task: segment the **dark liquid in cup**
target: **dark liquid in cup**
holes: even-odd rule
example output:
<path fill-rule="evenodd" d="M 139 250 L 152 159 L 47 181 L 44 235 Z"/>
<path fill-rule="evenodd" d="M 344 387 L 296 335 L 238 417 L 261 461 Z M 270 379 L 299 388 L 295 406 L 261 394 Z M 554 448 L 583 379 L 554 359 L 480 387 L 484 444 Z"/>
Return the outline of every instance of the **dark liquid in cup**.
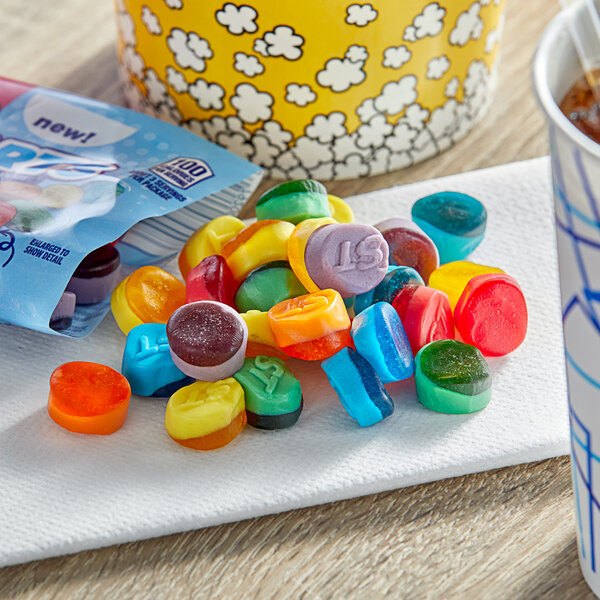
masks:
<path fill-rule="evenodd" d="M 600 142 L 600 107 L 595 100 L 591 89 L 585 77 L 582 76 L 574 85 L 565 96 L 560 104 L 560 109 L 579 130 L 599 144 Z"/>

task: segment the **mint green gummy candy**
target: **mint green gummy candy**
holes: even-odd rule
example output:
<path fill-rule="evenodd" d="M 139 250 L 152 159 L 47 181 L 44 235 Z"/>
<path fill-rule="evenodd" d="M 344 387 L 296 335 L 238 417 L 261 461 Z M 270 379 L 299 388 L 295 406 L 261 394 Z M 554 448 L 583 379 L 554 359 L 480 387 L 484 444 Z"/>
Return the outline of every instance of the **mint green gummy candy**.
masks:
<path fill-rule="evenodd" d="M 244 390 L 245 398 L 245 405 L 248 424 L 255 428 L 271 430 L 286 428 L 295 424 L 301 414 L 303 403 L 300 383 L 282 360 L 273 357 L 258 355 L 259 356 L 246 358 L 243 367 L 233 376 L 240 384 Z"/>
<path fill-rule="evenodd" d="M 320 182 L 309 179 L 288 181 L 273 187 L 260 197 L 256 206 L 256 216 L 258 220 L 272 219 L 288 221 L 295 224 L 307 219 L 325 217 L 331 217 L 327 190 Z"/>
<path fill-rule="evenodd" d="M 255 310 L 266 312 L 273 306 L 284 300 L 303 295 L 308 293 L 290 267 L 288 261 L 275 261 L 261 266 L 248 274 L 239 287 L 235 295 L 235 304 L 240 313 Z"/>
<path fill-rule="evenodd" d="M 437 412 L 455 414 L 462 414 L 475 412 L 485 408 L 491 399 L 492 387 L 492 377 L 490 369 L 482 354 L 476 347 L 454 340 L 439 340 L 430 343 L 422 348 L 415 357 L 415 379 L 418 400 L 426 407 Z"/>

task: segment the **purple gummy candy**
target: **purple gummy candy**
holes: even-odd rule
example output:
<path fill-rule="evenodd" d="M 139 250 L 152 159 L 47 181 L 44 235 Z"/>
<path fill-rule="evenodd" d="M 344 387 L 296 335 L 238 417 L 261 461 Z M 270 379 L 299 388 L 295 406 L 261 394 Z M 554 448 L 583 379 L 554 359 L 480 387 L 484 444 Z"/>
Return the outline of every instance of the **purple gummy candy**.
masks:
<path fill-rule="evenodd" d="M 120 260 L 119 253 L 112 245 L 108 244 L 97 249 L 87 255 L 79 265 L 68 284 L 66 290 L 75 293 L 78 305 L 93 304 L 103 301 L 111 292 L 118 280 Z"/>
<path fill-rule="evenodd" d="M 401 218 L 391 218 L 380 223 L 375 226 L 382 234 L 389 246 L 389 256 L 390 264 L 410 267 L 416 270 L 427 284 L 431 273 L 439 267 L 439 253 L 434 243 L 420 227 L 412 221 Z"/>
<path fill-rule="evenodd" d="M 198 301 L 182 305 L 172 314 L 167 324 L 166 330 L 171 356 L 176 366 L 185 374 L 196 379 L 207 381 L 217 381 L 230 377 L 243 366 L 247 344 L 248 332 L 247 326 L 237 311 L 225 304 L 213 301 Z"/>
<path fill-rule="evenodd" d="M 388 265 L 388 246 L 381 233 L 371 226 L 354 223 L 351 224 L 331 224 L 320 227 L 310 237 L 305 248 L 305 264 L 309 275 L 315 284 L 322 289 L 332 288 L 338 291 L 344 299 L 370 290 L 380 283 L 386 273 Z"/>
<path fill-rule="evenodd" d="M 64 291 L 50 318 L 49 325 L 50 328 L 56 331 L 61 331 L 70 327 L 74 313 L 76 302 L 75 294 L 69 291 Z"/>

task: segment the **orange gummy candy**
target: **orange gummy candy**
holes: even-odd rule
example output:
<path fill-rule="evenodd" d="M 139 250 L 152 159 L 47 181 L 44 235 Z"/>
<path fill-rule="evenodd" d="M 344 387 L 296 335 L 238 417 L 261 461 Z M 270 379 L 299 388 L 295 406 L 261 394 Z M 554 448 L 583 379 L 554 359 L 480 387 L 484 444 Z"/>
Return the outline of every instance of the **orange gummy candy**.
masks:
<path fill-rule="evenodd" d="M 166 323 L 174 311 L 186 302 L 184 284 L 171 274 L 158 267 L 146 266 L 138 269 L 129 276 L 126 283 L 126 297 L 132 311 L 144 322 Z"/>
<path fill-rule="evenodd" d="M 222 428 L 207 435 L 201 436 L 194 438 L 181 439 L 171 438 L 182 446 L 196 450 L 208 451 L 218 449 L 224 447 L 237 437 L 244 428 L 247 423 L 247 418 L 246 411 L 242 410 L 229 424 Z"/>
<path fill-rule="evenodd" d="M 55 369 L 50 378 L 50 390 L 48 402 L 48 412 L 53 421 L 62 427 L 72 432 L 104 435 L 113 433 L 119 429 L 126 420 L 131 392 L 129 383 L 125 377 L 113 369 L 105 365 L 95 363 L 75 361 L 66 363 Z"/>
<path fill-rule="evenodd" d="M 329 288 L 280 302 L 272 307 L 268 312 L 269 323 L 277 345 L 284 351 L 285 347 L 318 339 L 333 333 L 348 329 L 351 325 L 349 317 L 341 295 L 336 291 Z"/>
<path fill-rule="evenodd" d="M 355 348 L 349 328 L 343 330 L 334 332 L 320 338 L 287 346 L 281 349 L 290 357 L 308 361 L 319 360 L 323 360 L 332 356 L 345 347 Z"/>

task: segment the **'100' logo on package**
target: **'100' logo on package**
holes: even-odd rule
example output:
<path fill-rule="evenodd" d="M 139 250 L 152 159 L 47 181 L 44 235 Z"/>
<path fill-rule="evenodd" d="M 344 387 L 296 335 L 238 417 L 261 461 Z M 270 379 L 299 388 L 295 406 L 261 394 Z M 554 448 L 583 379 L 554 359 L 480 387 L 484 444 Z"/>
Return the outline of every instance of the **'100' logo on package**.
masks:
<path fill-rule="evenodd" d="M 84 257 L 97 248 L 112 243 L 119 249 L 122 264 L 131 268 L 149 264 L 161 264 L 176 254 L 193 231 L 209 220 L 223 214 L 236 214 L 260 181 L 262 172 L 259 168 L 183 129 L 136 112 L 57 91 L 34 87 L 0 78 L 0 321 L 54 334 L 49 326 L 50 318 L 75 270 Z M 101 320 L 110 307 L 110 297 L 96 304 L 78 305 L 71 325 L 60 333 L 73 337 L 86 336 Z M 128 271 L 122 266 L 124 278 Z"/>

